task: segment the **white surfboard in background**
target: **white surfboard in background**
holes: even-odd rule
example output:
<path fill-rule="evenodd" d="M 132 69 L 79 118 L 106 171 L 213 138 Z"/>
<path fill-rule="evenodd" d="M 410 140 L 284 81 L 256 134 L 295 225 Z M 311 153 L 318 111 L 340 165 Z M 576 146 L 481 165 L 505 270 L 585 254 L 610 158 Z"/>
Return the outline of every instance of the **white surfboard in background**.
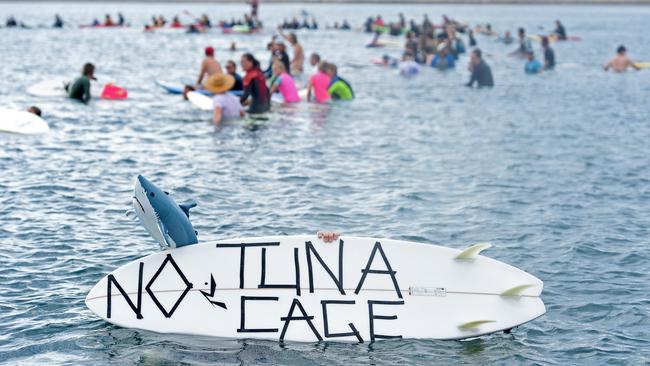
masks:
<path fill-rule="evenodd" d="M 62 77 L 54 77 L 31 86 L 27 89 L 27 93 L 33 96 L 45 98 L 60 97 L 66 97 L 68 92 L 64 89 L 66 84 L 71 84 L 74 80 Z M 96 82 L 91 82 L 91 95 L 98 98 L 101 94 L 104 86 Z M 102 78 L 105 80 L 110 80 L 107 78 Z"/>
<path fill-rule="evenodd" d="M 327 245 L 314 236 L 278 236 L 274 237 L 242 238 L 197 244 L 152 254 L 120 267 L 99 281 L 92 289 L 85 300 L 89 309 L 108 322 L 121 326 L 165 333 L 177 333 L 235 338 L 254 338 L 311 342 L 319 340 L 365 342 L 389 338 L 461 339 L 510 329 L 544 315 L 545 307 L 540 297 L 544 283 L 535 277 L 514 267 L 477 254 L 489 245 L 473 246 L 464 251 L 432 245 L 385 239 L 346 237 Z"/>
<path fill-rule="evenodd" d="M 4 132 L 22 134 L 40 134 L 49 132 L 49 127 L 46 121 L 45 121 L 40 117 L 30 112 L 13 110 L 0 107 L 0 131 Z"/>

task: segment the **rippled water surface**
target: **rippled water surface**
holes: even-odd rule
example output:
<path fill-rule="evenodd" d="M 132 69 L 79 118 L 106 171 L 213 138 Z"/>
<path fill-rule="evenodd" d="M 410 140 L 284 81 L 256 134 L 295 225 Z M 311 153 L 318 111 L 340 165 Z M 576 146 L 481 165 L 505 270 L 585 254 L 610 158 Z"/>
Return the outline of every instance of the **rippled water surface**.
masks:
<path fill-rule="evenodd" d="M 644 32 L 650 12 L 649 7 L 495 6 L 410 6 L 309 5 L 322 24 L 347 17 L 354 25 L 379 12 L 392 19 L 400 11 L 419 20 L 425 11 L 436 21 L 443 12 L 469 22 L 490 22 L 498 31 L 523 26 L 537 33 L 550 28 L 557 17 L 582 41 L 554 45 L 559 65 L 556 71 L 533 77 L 523 75 L 522 61 L 505 56 L 510 49 L 478 35 L 498 84 L 493 90 L 470 90 L 460 85 L 468 79 L 465 56 L 456 71 L 442 73 L 429 70 L 408 81 L 389 70 L 371 65 L 369 60 L 391 50 L 364 49 L 368 36 L 357 32 L 300 32 L 307 53 L 315 51 L 339 65 L 340 73 L 354 85 L 358 98 L 353 102 L 320 107 L 305 104 L 275 109 L 267 123 L 255 125 L 231 124 L 215 129 L 208 116 L 153 86 L 154 78 L 188 82 L 195 77 L 203 46 L 213 44 L 220 60 L 238 59 L 240 52 L 223 51 L 232 40 L 266 61 L 265 45 L 271 31 L 259 36 L 188 35 L 172 32 L 142 34 L 139 27 L 153 13 L 171 16 L 186 9 L 231 17 L 247 10 L 244 5 L 0 4 L 0 19 L 12 13 L 30 25 L 49 24 L 55 11 L 76 25 L 121 9 L 135 27 L 107 30 L 0 29 L 0 96 L 4 107 L 40 106 L 53 131 L 38 137 L 0 134 L 0 361 L 12 364 L 426 364 L 644 364 L 650 361 L 650 230 L 650 71 L 606 75 L 600 68 L 619 43 L 626 43 L 632 56 L 650 61 L 650 45 Z M 462 342 L 401 340 L 358 345 L 330 343 L 304 344 L 215 339 L 151 333 L 114 327 L 94 316 L 83 303 L 86 293 L 107 271 L 159 249 L 138 223 L 124 217 L 131 199 L 134 176 L 141 173 L 173 192 L 178 201 L 193 198 L 199 203 L 192 218 L 201 240 L 240 236 L 312 233 L 325 227 L 349 234 L 413 240 L 460 248 L 482 240 L 496 245 L 486 254 L 530 272 L 545 281 L 546 315 L 511 332 Z M 56 76 L 74 76 L 86 60 L 96 63 L 99 75 L 108 75 L 130 90 L 130 99 L 123 102 L 93 102 L 88 107 L 71 101 L 33 99 L 24 92 L 29 85 Z M 301 5 L 262 5 L 262 17 L 269 26 L 300 11 Z"/>

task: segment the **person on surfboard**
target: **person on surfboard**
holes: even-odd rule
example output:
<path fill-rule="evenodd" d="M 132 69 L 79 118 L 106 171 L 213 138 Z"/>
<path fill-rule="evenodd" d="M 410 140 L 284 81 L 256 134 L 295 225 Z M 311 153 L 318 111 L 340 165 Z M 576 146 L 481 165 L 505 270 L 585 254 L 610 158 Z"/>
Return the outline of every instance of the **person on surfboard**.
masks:
<path fill-rule="evenodd" d="M 186 86 L 183 95 L 186 100 L 187 98 L 187 92 L 202 88 L 202 84 L 204 77 L 206 79 L 215 74 L 223 74 L 222 68 L 219 62 L 215 59 L 214 54 L 214 49 L 211 45 L 205 48 L 205 56 L 201 63 L 201 66 L 198 78 L 194 86 Z"/>
<path fill-rule="evenodd" d="M 613 58 L 604 66 L 604 70 L 607 71 L 611 68 L 615 72 L 625 72 L 630 67 L 631 67 L 637 70 L 641 70 L 626 54 L 627 51 L 625 45 L 620 45 L 617 50 L 617 55 Z"/>

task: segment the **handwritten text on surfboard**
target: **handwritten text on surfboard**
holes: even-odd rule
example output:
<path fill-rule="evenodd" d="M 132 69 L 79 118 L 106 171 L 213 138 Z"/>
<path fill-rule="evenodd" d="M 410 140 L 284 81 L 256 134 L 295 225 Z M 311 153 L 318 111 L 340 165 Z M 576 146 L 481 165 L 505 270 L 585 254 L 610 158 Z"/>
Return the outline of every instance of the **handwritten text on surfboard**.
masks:
<path fill-rule="evenodd" d="M 281 242 L 237 243 L 216 244 L 217 249 L 239 249 L 240 255 L 239 288 L 243 290 L 245 282 L 246 250 L 261 250 L 261 277 L 257 287 L 275 289 L 295 289 L 295 296 L 285 316 L 279 317 L 284 326 L 281 330 L 276 328 L 256 328 L 253 324 L 246 324 L 246 304 L 252 302 L 278 301 L 279 297 L 269 296 L 240 296 L 240 326 L 237 330 L 238 333 L 279 333 L 279 341 L 284 340 L 285 335 L 292 322 L 304 321 L 308 324 L 316 339 L 344 337 L 356 337 L 360 343 L 364 341 L 355 325 L 349 322 L 350 332 L 334 333 L 329 332 L 327 312 L 329 307 L 352 305 L 356 303 L 353 296 L 362 291 L 367 275 L 385 275 L 392 283 L 397 301 L 367 300 L 370 340 L 380 339 L 401 338 L 401 335 L 384 335 L 375 332 L 375 320 L 397 320 L 397 315 L 376 314 L 379 305 L 404 305 L 403 297 L 396 278 L 396 272 L 392 267 L 379 241 L 375 243 L 364 268 L 361 268 L 361 274 L 356 283 L 354 294 L 346 293 L 343 284 L 343 253 L 344 241 L 339 240 L 338 275 L 334 273 L 321 257 L 311 242 L 305 242 L 304 250 L 306 258 L 309 287 L 309 292 L 314 293 L 314 282 L 313 267 L 317 261 L 331 278 L 341 295 L 351 296 L 350 300 L 334 300 L 322 299 L 320 311 L 323 319 L 322 336 L 313 321 L 314 318 L 304 307 L 300 301 L 302 285 L 300 273 L 299 248 L 294 248 L 293 252 L 295 271 L 295 283 L 287 284 L 270 284 L 266 282 L 266 248 L 278 247 Z M 193 287 L 171 255 L 169 253 L 144 288 L 161 313 L 170 319 L 187 294 Z M 151 288 L 166 265 L 172 266 L 186 287 L 171 308 L 167 309 L 160 302 Z M 142 308 L 143 278 L 144 263 L 140 262 L 139 267 L 138 292 L 135 304 L 112 274 L 107 276 L 107 318 L 111 318 L 111 307 L 113 286 L 118 290 L 135 314 L 138 319 L 143 319 Z M 227 304 L 211 300 L 217 290 L 214 278 L 211 276 L 210 291 L 199 291 L 209 302 L 215 306 L 227 309 Z M 384 269 L 377 269 L 380 265 Z"/>

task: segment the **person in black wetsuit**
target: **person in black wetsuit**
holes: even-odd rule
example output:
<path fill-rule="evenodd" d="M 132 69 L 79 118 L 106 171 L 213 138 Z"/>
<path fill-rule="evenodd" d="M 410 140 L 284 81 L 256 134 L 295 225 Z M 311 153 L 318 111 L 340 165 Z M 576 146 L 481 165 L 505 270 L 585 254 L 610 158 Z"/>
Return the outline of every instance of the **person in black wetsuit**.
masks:
<path fill-rule="evenodd" d="M 266 78 L 261 70 L 259 61 L 250 53 L 247 53 L 241 56 L 241 65 L 246 74 L 243 81 L 244 92 L 240 100 L 242 104 L 248 104 L 249 108 L 247 112 L 251 114 L 258 114 L 267 112 L 270 108 L 270 95 L 269 90 L 266 84 Z M 250 96 L 250 101 L 248 100 Z"/>
<path fill-rule="evenodd" d="M 470 56 L 470 64 L 469 69 L 471 72 L 471 77 L 469 81 L 465 86 L 472 87 L 475 82 L 479 88 L 486 87 L 493 87 L 494 85 L 492 73 L 490 68 L 485 62 L 482 58 L 481 50 L 477 48 L 478 49 L 474 49 Z"/>
<path fill-rule="evenodd" d="M 567 36 L 566 31 L 560 20 L 556 20 L 556 28 L 554 31 L 554 32 L 557 36 L 559 40 L 567 40 Z"/>
<path fill-rule="evenodd" d="M 60 15 L 58 14 L 55 15 L 55 20 L 53 26 L 53 28 L 63 28 L 64 24 L 64 22 Z"/>

